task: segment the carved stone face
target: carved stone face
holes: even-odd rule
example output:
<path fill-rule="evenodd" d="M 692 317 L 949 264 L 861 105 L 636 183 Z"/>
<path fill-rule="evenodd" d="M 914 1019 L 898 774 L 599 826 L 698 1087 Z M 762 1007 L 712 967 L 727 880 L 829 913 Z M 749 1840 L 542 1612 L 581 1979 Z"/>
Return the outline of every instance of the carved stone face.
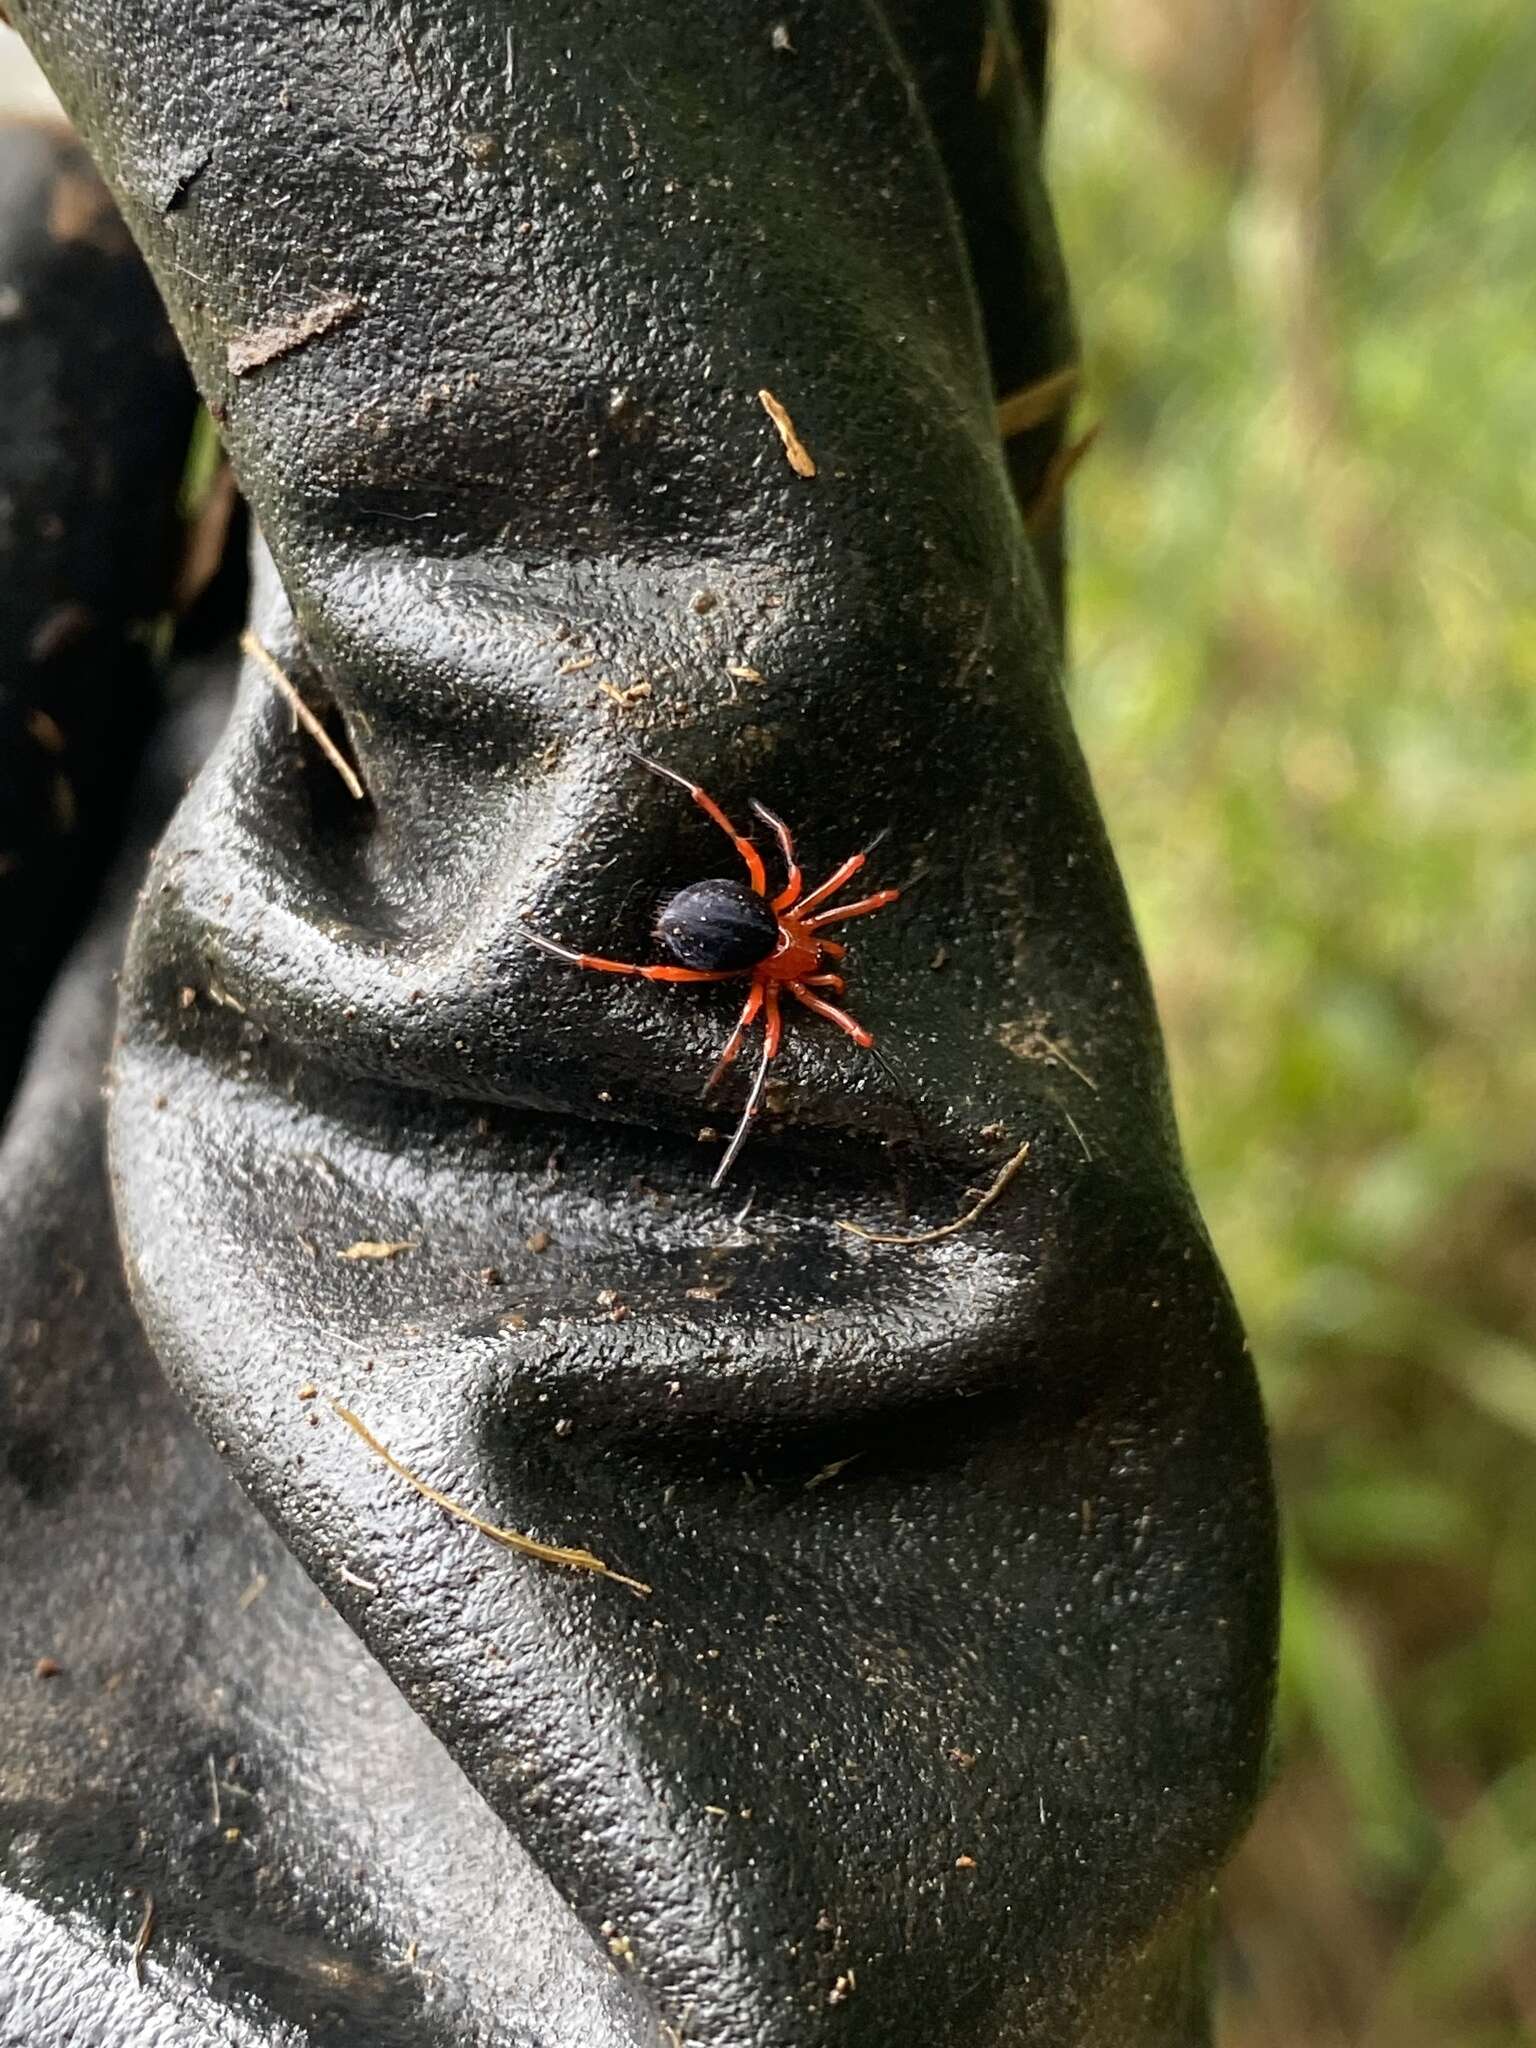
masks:
<path fill-rule="evenodd" d="M 1060 692 L 1056 629 L 996 436 L 986 351 L 940 144 L 883 25 L 797 16 L 790 45 L 707 4 L 567 8 L 465 9 L 409 49 L 382 24 L 269 5 L 259 47 L 234 18 L 199 22 L 199 70 L 170 94 L 161 0 L 114 0 L 55 78 L 117 179 L 266 536 L 254 629 L 348 750 L 368 795 L 353 800 L 252 658 L 226 733 L 152 865 L 126 968 L 112 1120 L 118 1218 L 145 1325 L 205 1432 L 474 1785 L 679 2036 L 724 2044 L 903 2039 L 917 1997 L 932 2041 L 1170 2040 L 1189 2018 L 1186 1960 L 1205 1885 L 1252 1796 L 1266 1703 L 1273 1549 L 1261 1434 L 1239 1331 L 1179 1171 L 1144 971 Z M 817 871 L 885 830 L 880 879 L 910 884 L 899 909 L 848 931 L 850 1002 L 907 1076 L 908 1092 L 829 1028 L 795 1023 L 760 1132 L 722 1195 L 697 1095 L 739 1006 L 724 992 L 579 975 L 526 944 L 524 923 L 580 949 L 646 960 L 657 903 L 721 867 L 714 829 L 626 759 L 628 741 L 705 784 L 738 820 L 754 794 L 789 819 Z M 326 1404 L 343 1404 L 422 1479 L 486 1518 L 594 1552 L 652 1593 L 497 1552 L 390 1474 Z M 1023 1170 L 975 1227 L 921 1246 L 870 1243 L 840 1226 L 913 1234 L 957 1216 L 1026 1141 Z M 757 393 L 783 406 L 817 473 L 793 468 Z M 75 8 L 28 3 L 40 44 Z M 103 75 L 135 81 L 108 109 L 91 97 Z M 174 212 L 163 192 L 202 153 Z M 955 44 L 974 77 L 978 23 Z"/>

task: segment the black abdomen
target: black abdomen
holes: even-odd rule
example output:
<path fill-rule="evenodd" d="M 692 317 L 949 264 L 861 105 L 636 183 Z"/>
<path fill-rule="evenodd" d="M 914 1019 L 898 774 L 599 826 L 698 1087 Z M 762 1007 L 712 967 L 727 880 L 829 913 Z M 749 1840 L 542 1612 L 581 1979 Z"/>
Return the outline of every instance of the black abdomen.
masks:
<path fill-rule="evenodd" d="M 656 930 L 657 937 L 681 965 L 705 971 L 733 971 L 751 968 L 775 952 L 779 935 L 778 921 L 765 899 L 740 881 L 716 879 L 693 884 L 674 895 L 661 911 Z"/>

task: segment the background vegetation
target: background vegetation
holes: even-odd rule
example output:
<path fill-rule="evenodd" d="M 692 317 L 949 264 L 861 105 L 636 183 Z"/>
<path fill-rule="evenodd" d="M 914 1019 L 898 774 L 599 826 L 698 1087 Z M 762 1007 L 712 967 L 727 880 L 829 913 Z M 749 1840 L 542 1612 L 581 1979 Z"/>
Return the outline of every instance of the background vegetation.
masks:
<path fill-rule="evenodd" d="M 1073 490 L 1075 705 L 1157 978 L 1192 1171 L 1263 1366 L 1288 1526 L 1288 1592 L 1276 1789 L 1225 1890 L 1222 2048 L 1502 2048 L 1536 2038 L 1536 691 L 1536 13 L 1525 0 L 1061 0 L 1052 177 L 1080 307 L 1090 404 L 1106 425 Z"/>

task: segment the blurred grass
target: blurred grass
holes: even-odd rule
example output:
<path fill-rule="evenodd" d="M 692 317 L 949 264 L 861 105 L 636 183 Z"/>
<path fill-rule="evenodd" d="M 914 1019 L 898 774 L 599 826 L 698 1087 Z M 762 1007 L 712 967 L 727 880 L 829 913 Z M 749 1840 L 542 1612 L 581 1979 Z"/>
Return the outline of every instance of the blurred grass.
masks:
<path fill-rule="evenodd" d="M 1061 0 L 1052 168 L 1102 439 L 1073 488 L 1074 693 L 1079 721 L 1158 983 L 1193 1178 L 1251 1328 L 1270 1407 L 1289 1534 L 1276 1790 L 1225 1886 L 1224 2048 L 1501 2048 L 1536 2039 L 1536 764 L 1536 14 L 1529 0 L 1332 0 Z"/>

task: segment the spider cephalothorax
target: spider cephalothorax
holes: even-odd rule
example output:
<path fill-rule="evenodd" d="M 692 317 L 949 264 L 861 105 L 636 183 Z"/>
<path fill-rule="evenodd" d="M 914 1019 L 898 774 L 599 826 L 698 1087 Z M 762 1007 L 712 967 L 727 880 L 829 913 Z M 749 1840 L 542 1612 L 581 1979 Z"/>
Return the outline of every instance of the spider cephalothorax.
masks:
<path fill-rule="evenodd" d="M 803 880 L 789 827 L 774 813 L 753 799 L 752 810 L 775 833 L 785 864 L 784 885 L 770 898 L 762 855 L 702 788 L 676 772 L 630 750 L 637 763 L 680 786 L 731 839 L 747 870 L 748 883 L 718 877 L 692 884 L 675 894 L 661 910 L 655 936 L 678 964 L 641 965 L 578 952 L 529 931 L 525 936 L 548 953 L 580 967 L 673 983 L 750 980 L 744 1009 L 704 1089 L 707 1096 L 735 1060 L 750 1029 L 761 1018 L 764 1046 L 744 1111 L 711 1183 L 718 1188 L 730 1171 L 761 1105 L 768 1071 L 782 1040 L 781 999 L 786 994 L 839 1027 L 863 1048 L 873 1047 L 872 1034 L 816 991 L 844 992 L 844 978 L 825 964 L 843 960 L 845 946 L 820 934 L 827 927 L 882 908 L 897 900 L 901 891 L 891 887 L 837 908 L 822 908 L 865 866 L 868 850 L 851 855 L 819 887 L 802 896 Z"/>

